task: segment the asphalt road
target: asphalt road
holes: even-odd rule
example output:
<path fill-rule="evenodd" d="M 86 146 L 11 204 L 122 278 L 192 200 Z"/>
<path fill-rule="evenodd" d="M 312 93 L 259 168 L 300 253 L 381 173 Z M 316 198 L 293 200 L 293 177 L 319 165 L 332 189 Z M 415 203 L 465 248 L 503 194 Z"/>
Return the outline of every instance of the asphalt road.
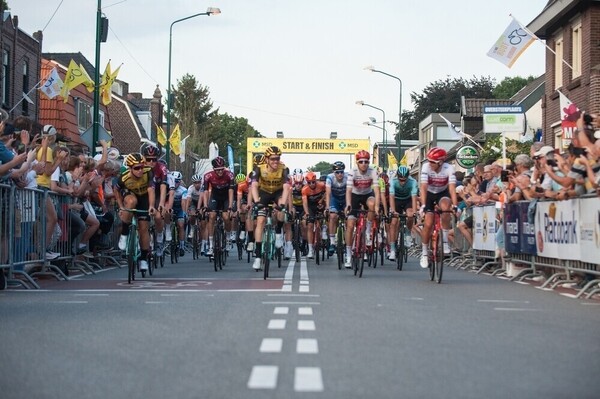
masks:
<path fill-rule="evenodd" d="M 443 284 L 434 284 L 413 257 L 401 272 L 389 263 L 376 269 L 367 269 L 360 280 L 347 270 L 338 271 L 335 257 L 316 267 L 313 261 L 287 262 L 266 281 L 245 262 L 230 258 L 223 271 L 215 272 L 207 260 L 193 261 L 188 253 L 178 265 L 168 265 L 152 276 L 127 285 L 125 269 L 114 269 L 64 282 L 41 280 L 42 291 L 9 289 L 0 293 L 0 398 L 285 398 L 292 397 L 365 398 L 596 398 L 600 389 L 600 339 L 600 301 L 578 300 L 498 278 L 445 268 Z"/>

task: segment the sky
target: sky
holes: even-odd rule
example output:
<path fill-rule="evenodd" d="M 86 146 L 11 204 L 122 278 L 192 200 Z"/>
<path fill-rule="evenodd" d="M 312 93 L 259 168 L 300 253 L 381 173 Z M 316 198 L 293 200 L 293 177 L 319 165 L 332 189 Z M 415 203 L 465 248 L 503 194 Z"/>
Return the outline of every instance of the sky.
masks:
<path fill-rule="evenodd" d="M 219 7 L 222 14 L 196 17 L 173 24 L 171 81 L 173 85 L 186 73 L 194 75 L 201 84 L 208 87 L 213 105 L 222 113 L 244 118 L 265 137 L 273 137 L 281 130 L 287 138 L 328 138 L 332 131 L 338 132 L 338 138 L 368 138 L 373 142 L 382 141 L 382 130 L 362 123 L 372 118 L 382 121 L 382 112 L 355 103 L 360 100 L 384 110 L 387 120 L 398 121 L 400 85 L 397 79 L 363 69 L 369 65 L 402 79 L 402 110 L 413 110 L 410 93 L 421 93 L 429 83 L 447 78 L 492 77 L 498 83 L 507 76 L 538 76 L 545 72 L 544 44 L 534 42 L 510 69 L 486 54 L 511 21 L 510 14 L 527 26 L 543 9 L 548 0 L 432 0 L 428 1 L 388 0 L 162 0 L 101 0 L 102 10 L 110 25 L 107 42 L 101 45 L 100 72 L 110 58 L 113 68 L 122 63 L 118 79 L 128 82 L 130 92 L 141 92 L 144 97 L 151 97 L 157 84 L 165 96 L 168 78 L 169 27 L 173 21 L 206 11 L 208 7 Z M 43 29 L 43 52 L 80 52 L 94 65 L 97 0 L 8 0 L 11 14 L 19 16 L 19 27 L 28 34 Z M 286 164 L 292 168 L 309 166 L 305 157 L 287 155 Z M 393 129 L 388 123 L 388 136 L 393 137 Z M 326 155 L 323 160 L 334 159 Z"/>

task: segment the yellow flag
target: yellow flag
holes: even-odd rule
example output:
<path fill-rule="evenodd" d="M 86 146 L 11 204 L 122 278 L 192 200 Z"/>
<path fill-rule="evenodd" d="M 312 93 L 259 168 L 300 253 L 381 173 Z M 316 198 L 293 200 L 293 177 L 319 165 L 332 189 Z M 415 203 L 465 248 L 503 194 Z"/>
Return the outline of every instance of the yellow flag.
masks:
<path fill-rule="evenodd" d="M 82 83 L 90 93 L 94 91 L 95 86 L 94 82 L 89 75 L 85 70 L 82 64 L 79 65 L 79 66 L 85 79 Z"/>
<path fill-rule="evenodd" d="M 156 125 L 157 135 L 157 140 L 161 146 L 165 146 L 167 141 L 165 132 L 164 131 L 162 127 L 157 124 L 154 125 Z"/>
<path fill-rule="evenodd" d="M 401 160 L 399 164 L 399 166 L 408 166 L 407 154 L 405 151 L 404 155 Z"/>
<path fill-rule="evenodd" d="M 111 89 L 114 82 L 119 72 L 121 64 L 115 71 L 106 75 L 106 82 L 102 81 L 104 85 L 102 93 L 102 104 L 106 105 L 110 104 L 112 100 L 112 93 Z M 109 66 L 107 64 L 107 69 Z"/>
<path fill-rule="evenodd" d="M 85 71 L 82 72 L 81 66 L 79 66 L 71 59 L 67 72 L 65 76 L 64 84 L 60 94 L 63 98 L 65 103 L 68 102 L 68 98 L 70 90 L 85 82 L 89 77 Z"/>
<path fill-rule="evenodd" d="M 177 124 L 173 130 L 169 139 L 169 144 L 170 142 L 171 149 L 175 155 L 180 155 L 181 151 L 181 134 L 179 124 Z"/>
<path fill-rule="evenodd" d="M 397 162 L 397 160 L 395 156 L 391 150 L 390 149 L 390 153 L 387 155 L 388 159 L 388 168 L 392 169 L 396 168 Z"/>
<path fill-rule="evenodd" d="M 101 82 L 100 80 L 99 87 L 101 92 L 101 96 L 104 96 L 104 91 L 106 90 L 108 79 L 111 74 L 111 71 L 110 60 L 109 60 L 105 68 L 105 70 L 101 77 Z"/>

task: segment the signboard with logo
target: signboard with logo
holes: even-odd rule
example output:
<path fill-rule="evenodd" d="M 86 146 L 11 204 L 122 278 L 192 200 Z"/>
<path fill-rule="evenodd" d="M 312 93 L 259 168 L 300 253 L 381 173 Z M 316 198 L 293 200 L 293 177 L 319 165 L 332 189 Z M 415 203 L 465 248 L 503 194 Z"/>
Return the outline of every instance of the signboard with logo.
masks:
<path fill-rule="evenodd" d="M 510 132 L 523 133 L 525 128 L 525 114 L 522 106 L 485 106 L 483 115 L 484 129 L 484 133 L 508 133 Z"/>
<path fill-rule="evenodd" d="M 581 256 L 580 245 L 581 240 L 580 221 L 582 220 L 579 210 L 579 202 L 574 200 L 566 200 L 564 201 L 540 201 L 537 203 L 535 224 L 537 248 L 538 255 L 547 257 L 563 259 L 580 260 Z M 597 262 L 597 255 L 595 259 Z"/>
<path fill-rule="evenodd" d="M 458 149 L 456 156 L 456 160 L 458 165 L 466 169 L 469 169 L 474 167 L 478 161 L 479 157 L 479 154 L 476 148 L 472 146 L 463 146 Z"/>
<path fill-rule="evenodd" d="M 247 138 L 247 150 L 248 170 L 252 169 L 252 155 L 258 153 L 263 153 L 269 146 L 276 146 L 280 148 L 283 154 L 299 153 L 308 154 L 353 154 L 361 150 L 366 150 L 370 152 L 370 143 L 368 139 L 350 139 L 346 140 L 340 139 L 323 139 L 289 138 Z"/>
<path fill-rule="evenodd" d="M 473 207 L 473 248 L 479 250 L 484 250 L 495 251 L 496 247 L 496 210 L 495 205 L 487 205 L 483 206 L 477 206 Z"/>

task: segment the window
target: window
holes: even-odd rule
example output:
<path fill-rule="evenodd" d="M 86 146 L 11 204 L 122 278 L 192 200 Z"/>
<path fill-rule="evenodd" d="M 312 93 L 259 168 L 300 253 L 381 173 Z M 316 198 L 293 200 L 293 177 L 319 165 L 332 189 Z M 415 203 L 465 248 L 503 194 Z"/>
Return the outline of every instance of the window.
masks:
<path fill-rule="evenodd" d="M 78 125 L 78 129 L 82 132 L 89 128 L 91 124 L 91 105 L 80 99 L 76 99 L 76 108 Z"/>
<path fill-rule="evenodd" d="M 23 88 L 23 93 L 27 94 L 29 90 L 29 64 L 28 60 L 25 60 L 23 64 L 23 83 L 22 90 Z M 28 115 L 29 111 L 29 102 L 27 98 L 24 98 L 21 103 L 22 107 L 22 114 L 24 115 Z"/>
<path fill-rule="evenodd" d="M 554 75 L 554 88 L 556 89 L 562 87 L 563 83 L 563 61 L 562 63 L 563 57 L 563 39 L 562 34 L 555 39 L 555 46 Z"/>
<path fill-rule="evenodd" d="M 8 107 L 10 83 L 9 76 L 10 76 L 9 63 L 10 54 L 9 54 L 8 50 L 3 50 L 2 55 L 2 90 L 1 95 L 2 105 Z"/>
<path fill-rule="evenodd" d="M 574 22 L 572 29 L 572 79 L 580 76 L 582 72 L 582 27 L 581 22 L 582 21 L 578 20 Z"/>

